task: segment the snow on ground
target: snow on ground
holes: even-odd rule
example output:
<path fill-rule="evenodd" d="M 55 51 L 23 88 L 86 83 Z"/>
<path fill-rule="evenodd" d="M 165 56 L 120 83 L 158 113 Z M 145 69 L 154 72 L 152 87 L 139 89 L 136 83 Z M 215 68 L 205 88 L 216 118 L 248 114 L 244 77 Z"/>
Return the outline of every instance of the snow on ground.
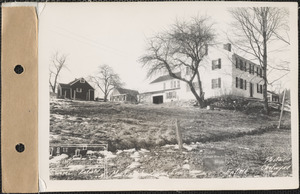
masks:
<path fill-rule="evenodd" d="M 69 156 L 65 154 L 60 154 L 62 155 L 56 156 L 49 160 L 51 161 L 48 162 L 53 163 L 60 163 L 61 160 L 66 159 L 69 157 Z"/>

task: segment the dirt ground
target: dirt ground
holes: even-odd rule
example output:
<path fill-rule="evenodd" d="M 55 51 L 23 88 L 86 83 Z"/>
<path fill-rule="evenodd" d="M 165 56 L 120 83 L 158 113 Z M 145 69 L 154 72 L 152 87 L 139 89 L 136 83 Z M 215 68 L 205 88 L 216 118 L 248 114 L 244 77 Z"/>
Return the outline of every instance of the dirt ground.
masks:
<path fill-rule="evenodd" d="M 177 107 L 166 105 L 147 105 L 115 103 L 52 100 L 50 104 L 50 145 L 60 144 L 95 144 L 108 141 L 108 151 L 100 152 L 105 162 L 87 159 L 75 160 L 67 156 L 57 156 L 50 159 L 50 168 L 53 172 L 51 176 L 52 179 L 108 179 L 141 178 L 209 178 L 252 177 L 287 176 L 291 176 L 291 147 L 290 114 L 284 113 L 283 125 L 282 129 L 276 129 L 278 122 L 279 112 L 272 112 L 269 117 L 258 113 L 250 114 L 229 110 L 207 110 L 194 107 Z M 179 120 L 179 127 L 182 133 L 184 148 L 181 153 L 178 149 L 175 130 L 175 119 Z M 101 164 L 105 164 L 103 169 Z"/>

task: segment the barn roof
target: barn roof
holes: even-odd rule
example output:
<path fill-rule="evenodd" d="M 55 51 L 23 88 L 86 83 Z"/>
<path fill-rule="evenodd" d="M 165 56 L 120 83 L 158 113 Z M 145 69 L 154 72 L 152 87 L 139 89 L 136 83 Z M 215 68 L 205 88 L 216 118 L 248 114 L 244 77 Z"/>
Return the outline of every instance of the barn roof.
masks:
<path fill-rule="evenodd" d="M 117 89 L 119 93 L 122 94 L 126 94 L 135 95 L 139 94 L 139 92 L 135 90 L 133 90 L 122 88 L 116 88 L 116 91 Z"/>
<path fill-rule="evenodd" d="M 150 84 L 164 81 L 174 79 L 176 78 L 174 78 L 169 75 L 164 75 L 162 76 L 161 76 L 151 82 Z M 181 77 L 181 72 L 177 72 L 179 73 L 175 73 L 176 76 Z"/>
<path fill-rule="evenodd" d="M 63 83 L 59 83 L 59 85 L 63 88 L 70 88 L 70 85 L 68 84 Z"/>
<path fill-rule="evenodd" d="M 86 82 L 84 83 L 87 83 L 90 87 L 91 89 L 95 90 L 94 87 L 93 87 L 83 78 L 78 78 L 80 79 L 76 78 L 74 78 L 76 79 L 67 84 L 63 83 L 59 83 L 59 85 L 63 88 L 71 88 L 71 86 L 82 79 Z"/>

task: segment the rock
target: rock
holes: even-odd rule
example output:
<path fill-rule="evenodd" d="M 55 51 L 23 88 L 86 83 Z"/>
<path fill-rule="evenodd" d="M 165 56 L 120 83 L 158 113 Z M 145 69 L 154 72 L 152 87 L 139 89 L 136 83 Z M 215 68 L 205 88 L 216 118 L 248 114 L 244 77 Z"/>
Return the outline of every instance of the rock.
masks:
<path fill-rule="evenodd" d="M 141 163 L 137 162 L 134 162 L 131 164 L 126 168 L 133 169 L 137 168 L 141 166 Z"/>
<path fill-rule="evenodd" d="M 184 169 L 190 170 L 188 169 L 190 169 L 190 165 L 189 164 L 185 164 L 181 167 Z"/>

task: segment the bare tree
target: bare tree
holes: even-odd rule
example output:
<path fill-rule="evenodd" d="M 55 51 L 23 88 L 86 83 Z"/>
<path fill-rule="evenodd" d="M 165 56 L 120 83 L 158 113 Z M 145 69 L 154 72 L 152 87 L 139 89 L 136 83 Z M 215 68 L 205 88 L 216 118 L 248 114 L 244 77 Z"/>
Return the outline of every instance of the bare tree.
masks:
<path fill-rule="evenodd" d="M 171 26 L 169 30 L 157 35 L 149 40 L 148 44 L 147 53 L 140 58 L 140 62 L 143 62 L 143 67 L 148 68 L 148 77 L 165 72 L 174 78 L 186 82 L 189 86 L 193 94 L 201 107 L 204 107 L 204 93 L 202 89 L 201 80 L 199 69 L 201 62 L 207 53 L 207 47 L 214 41 L 215 35 L 212 26 L 207 17 L 194 17 L 190 22 L 182 21 L 177 21 Z M 180 76 L 175 73 L 183 70 L 184 68 L 191 72 L 189 77 Z M 199 87 L 199 95 L 196 91 L 194 84 L 194 78 L 196 77 Z"/>
<path fill-rule="evenodd" d="M 89 79 L 92 82 L 103 92 L 104 98 L 104 102 L 107 102 L 107 99 L 110 92 L 115 88 L 120 87 L 123 85 L 120 78 L 118 74 L 116 74 L 110 66 L 106 65 L 101 65 L 100 67 L 99 65 L 99 70 L 97 74 L 94 76 L 90 76 Z"/>
<path fill-rule="evenodd" d="M 51 56 L 50 63 L 51 61 L 50 68 L 49 83 L 53 93 L 55 93 L 56 88 L 58 79 L 61 72 L 63 68 L 67 68 L 66 59 L 67 61 L 67 55 L 63 54 L 59 54 L 59 52 L 56 52 Z"/>
<path fill-rule="evenodd" d="M 267 115 L 268 113 L 268 106 L 267 93 L 268 79 L 267 75 L 268 67 L 268 47 L 271 42 L 276 40 L 280 40 L 285 42 L 285 43 L 289 44 L 289 39 L 280 33 L 288 30 L 287 22 L 288 10 L 283 8 L 269 7 L 252 7 L 247 8 L 236 8 L 229 10 L 235 21 L 232 26 L 234 31 L 232 36 L 236 37 L 234 41 L 230 41 L 238 48 L 247 54 L 254 56 L 258 61 L 263 71 L 264 88 L 263 92 L 264 104 L 264 110 Z"/>

